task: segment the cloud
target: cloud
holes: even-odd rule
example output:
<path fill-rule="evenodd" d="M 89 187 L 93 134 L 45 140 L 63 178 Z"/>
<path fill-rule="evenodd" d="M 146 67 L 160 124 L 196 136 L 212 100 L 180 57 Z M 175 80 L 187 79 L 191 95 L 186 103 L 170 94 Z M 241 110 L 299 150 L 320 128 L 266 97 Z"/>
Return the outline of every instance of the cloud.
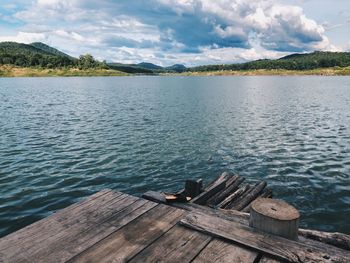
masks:
<path fill-rule="evenodd" d="M 46 35 L 42 33 L 35 33 L 21 32 L 17 32 L 19 33 L 13 36 L 0 36 L 0 42 L 7 41 L 11 41 L 23 43 L 41 42 L 45 42 L 47 39 Z"/>
<path fill-rule="evenodd" d="M 88 0 L 36 0 L 14 14 L 12 18 L 21 21 L 24 25 L 16 36 L 2 37 L 0 39 L 14 39 L 27 41 L 31 39 L 43 39 L 68 52 L 73 55 L 78 55 L 85 51 L 91 53 L 99 58 L 120 61 L 126 60 L 137 62 L 144 60 L 154 61 L 158 63 L 180 62 L 197 63 L 211 62 L 216 63 L 248 60 L 257 58 L 272 57 L 290 52 L 298 52 L 327 49 L 331 46 L 325 34 L 323 26 L 308 18 L 300 7 L 280 4 L 278 0 L 262 0 L 254 1 L 232 0 L 127 0 L 102 0 L 98 1 Z"/>

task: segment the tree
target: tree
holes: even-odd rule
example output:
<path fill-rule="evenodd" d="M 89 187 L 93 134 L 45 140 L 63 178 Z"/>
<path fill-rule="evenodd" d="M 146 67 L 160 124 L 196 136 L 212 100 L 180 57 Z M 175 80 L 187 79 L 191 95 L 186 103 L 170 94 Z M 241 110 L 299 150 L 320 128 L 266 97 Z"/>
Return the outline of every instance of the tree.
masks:
<path fill-rule="evenodd" d="M 96 65 L 97 64 L 95 60 L 91 54 L 86 54 L 84 55 L 80 55 L 78 62 L 79 68 L 83 69 L 94 68 Z"/>

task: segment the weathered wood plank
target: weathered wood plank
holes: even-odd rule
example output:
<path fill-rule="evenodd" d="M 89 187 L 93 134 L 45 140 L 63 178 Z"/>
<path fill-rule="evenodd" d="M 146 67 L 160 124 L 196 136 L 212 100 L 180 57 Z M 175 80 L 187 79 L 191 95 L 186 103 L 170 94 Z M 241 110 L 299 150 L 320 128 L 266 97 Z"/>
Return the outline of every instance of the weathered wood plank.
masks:
<path fill-rule="evenodd" d="M 232 243 L 227 242 L 222 240 L 214 239 L 208 244 L 192 262 L 195 263 L 225 263 L 240 262 L 244 263 L 253 262 L 257 258 L 258 254 L 257 252 L 248 249 Z"/>
<path fill-rule="evenodd" d="M 228 206 L 248 190 L 249 190 L 250 185 L 246 185 L 238 189 L 230 195 L 217 205 L 217 208 L 226 208 Z"/>
<path fill-rule="evenodd" d="M 249 224 L 249 214 L 242 212 L 234 210 L 217 209 L 213 209 L 208 207 L 194 204 L 190 203 L 172 203 L 171 205 L 185 210 L 189 212 L 201 215 L 209 215 L 227 220 L 239 223 L 248 226 Z M 335 248 L 334 246 L 311 239 L 306 238 L 300 235 L 298 240 L 301 244 L 305 244 L 317 247 L 323 250 L 327 254 L 331 254 L 340 253 L 338 248 Z M 299 235 L 301 230 L 302 232 L 303 229 L 299 229 Z M 320 233 L 324 233 L 321 230 Z"/>
<path fill-rule="evenodd" d="M 348 250 L 350 250 L 350 236 L 342 233 L 334 232 L 335 233 L 324 232 L 313 230 L 299 229 L 299 235 L 306 237 L 304 238 L 309 238 L 315 240 L 335 246 L 341 248 Z"/>
<path fill-rule="evenodd" d="M 245 195 L 239 200 L 232 205 L 231 208 L 232 209 L 240 211 L 241 210 L 246 206 L 256 199 L 258 196 L 266 186 L 268 184 L 264 181 L 261 181 L 261 182 L 257 184 L 253 187 L 251 191 Z"/>
<path fill-rule="evenodd" d="M 238 202 L 239 202 L 248 194 L 253 190 L 253 187 L 249 185 L 245 185 L 242 189 L 243 190 L 241 194 L 230 202 L 225 206 L 225 209 L 233 209 L 233 206 Z"/>
<path fill-rule="evenodd" d="M 225 188 L 224 188 L 213 196 L 207 201 L 207 205 L 213 207 L 217 204 L 223 200 L 227 194 L 226 194 L 228 189 L 232 189 L 232 186 L 239 178 L 240 180 L 239 176 L 235 175 L 230 177 L 229 177 L 227 181 L 226 182 Z"/>
<path fill-rule="evenodd" d="M 32 246 L 36 246 L 38 244 L 42 244 L 47 239 L 61 232 L 65 228 L 73 222 L 79 219 L 80 216 L 85 213 L 92 213 L 100 208 L 94 204 L 98 203 L 103 206 L 111 202 L 117 201 L 126 197 L 121 193 L 116 193 L 112 191 L 105 191 L 94 195 L 89 198 L 71 206 L 52 215 L 3 238 L 0 241 L 0 253 L 5 250 L 7 255 L 15 255 L 28 249 Z"/>
<path fill-rule="evenodd" d="M 135 202 L 129 205 L 124 209 L 117 213 L 112 216 L 104 222 L 88 229 L 76 235 L 73 240 L 70 239 L 63 243 L 61 242 L 56 246 L 52 252 L 48 253 L 47 249 L 44 254 L 41 254 L 41 257 L 45 263 L 45 258 L 51 258 L 64 259 L 64 261 L 67 261 L 73 257 L 87 249 L 108 236 L 141 215 L 159 204 L 145 200 L 140 199 Z"/>
<path fill-rule="evenodd" d="M 131 263 L 144 262 L 142 263 L 164 262 L 171 263 L 184 262 L 189 262 L 213 239 L 209 236 L 196 231 L 194 231 L 179 225 L 176 225 L 161 237 L 158 239 L 148 247 L 142 251 L 129 261 Z"/>
<path fill-rule="evenodd" d="M 246 226 L 230 221 L 207 215 L 190 214 L 180 221 L 180 224 L 213 236 L 226 239 L 252 248 L 287 261 L 298 263 L 303 262 L 336 262 L 347 263 L 350 257 L 350 252 L 339 249 L 333 249 L 339 253 L 328 254 L 322 249 L 279 237 L 256 231 Z"/>
<path fill-rule="evenodd" d="M 210 198 L 218 192 L 225 188 L 227 178 L 225 178 L 223 179 L 218 181 L 195 198 L 190 201 L 197 204 L 205 204 L 209 198 Z"/>
<path fill-rule="evenodd" d="M 70 262 L 87 262 L 92 259 L 98 259 L 98 262 L 124 262 L 126 261 L 138 253 L 143 249 L 152 243 L 176 224 L 179 218 L 183 216 L 184 211 L 169 206 L 159 205 L 145 213 L 120 229 L 94 245 L 80 254 L 73 258 Z"/>
<path fill-rule="evenodd" d="M 276 259 L 274 259 L 268 256 L 264 255 L 260 260 L 259 263 L 281 263 L 284 262 Z"/>
<path fill-rule="evenodd" d="M 212 187 L 213 185 L 217 184 L 222 181 L 225 180 L 227 180 L 230 176 L 231 175 L 227 172 L 224 172 L 216 178 L 205 187 L 204 191 L 206 191 Z"/>
<path fill-rule="evenodd" d="M 7 250 L 6 252 L 12 262 L 25 262 L 26 260 L 38 262 L 46 262 L 49 257 L 54 262 L 66 260 L 81 252 L 93 244 L 121 227 L 122 218 L 146 204 L 147 201 L 130 196 L 126 196 L 127 198 L 118 199 L 113 203 L 106 204 L 105 206 L 99 206 L 101 210 L 88 213 L 82 214 L 69 222 L 63 221 L 61 227 L 61 231 L 45 239 L 44 242 L 38 243 L 36 239 L 32 241 L 36 244 L 23 250 L 19 251 L 15 255 L 12 250 Z M 145 212 L 141 209 L 133 216 L 137 216 Z M 149 202 L 151 204 L 146 211 L 157 204 Z M 132 216 L 128 219 L 133 220 Z M 74 218 L 75 214 L 70 216 Z"/>

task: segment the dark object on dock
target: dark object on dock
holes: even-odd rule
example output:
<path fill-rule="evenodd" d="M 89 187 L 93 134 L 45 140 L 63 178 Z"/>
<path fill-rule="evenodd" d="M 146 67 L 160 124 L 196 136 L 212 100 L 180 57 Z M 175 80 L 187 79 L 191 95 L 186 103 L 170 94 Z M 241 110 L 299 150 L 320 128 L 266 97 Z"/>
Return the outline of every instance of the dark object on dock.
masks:
<path fill-rule="evenodd" d="M 268 188 L 266 188 L 267 184 L 263 181 L 259 182 L 254 185 L 244 184 L 245 179 L 237 175 L 232 175 L 226 172 L 224 172 L 207 186 L 203 190 L 203 185 L 202 180 L 186 180 L 184 189 L 179 192 L 179 193 L 191 198 L 190 202 L 201 205 L 205 205 L 210 207 L 217 208 L 232 209 L 240 211 L 244 210 L 245 211 L 249 210 L 251 202 L 259 197 L 272 198 L 272 191 Z"/>

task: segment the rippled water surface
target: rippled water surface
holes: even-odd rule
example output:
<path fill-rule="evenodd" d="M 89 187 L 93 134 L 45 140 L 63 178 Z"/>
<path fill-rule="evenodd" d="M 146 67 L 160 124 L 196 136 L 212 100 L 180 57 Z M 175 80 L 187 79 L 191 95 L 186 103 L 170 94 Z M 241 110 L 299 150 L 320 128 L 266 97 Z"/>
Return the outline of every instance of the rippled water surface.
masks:
<path fill-rule="evenodd" d="M 302 211 L 302 226 L 331 231 L 350 232 L 350 78 L 346 77 L 106 77 L 102 78 L 42 78 L 0 79 L 0 236 L 5 235 L 71 204 L 86 196 L 106 187 L 139 195 L 148 190 L 176 190 L 182 187 L 186 178 L 202 178 L 207 182 L 226 170 L 238 173 L 251 181 L 265 179 L 277 197 L 289 201 Z"/>

